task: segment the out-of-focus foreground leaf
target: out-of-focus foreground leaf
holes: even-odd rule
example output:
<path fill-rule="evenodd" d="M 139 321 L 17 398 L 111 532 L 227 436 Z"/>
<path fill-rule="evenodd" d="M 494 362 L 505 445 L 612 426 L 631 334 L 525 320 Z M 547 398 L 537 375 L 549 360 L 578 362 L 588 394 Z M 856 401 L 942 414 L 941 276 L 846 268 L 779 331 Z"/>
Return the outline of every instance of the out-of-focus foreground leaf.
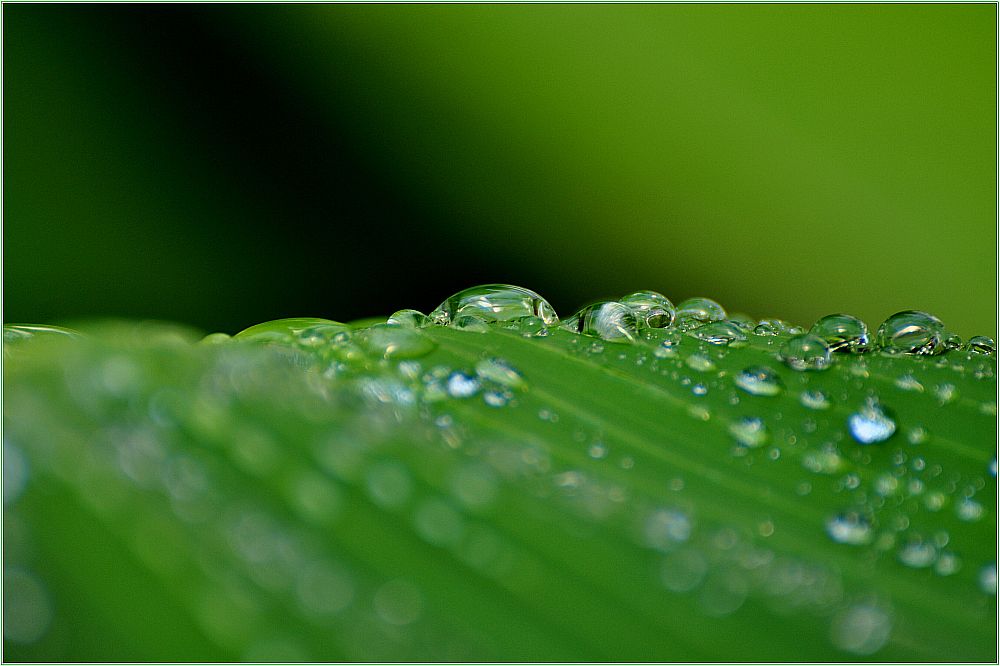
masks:
<path fill-rule="evenodd" d="M 744 347 L 717 346 L 675 331 L 654 330 L 636 344 L 618 344 L 561 330 L 472 324 L 465 329 L 322 325 L 293 335 L 263 331 L 255 340 L 199 344 L 169 328 L 114 326 L 82 337 L 43 335 L 4 345 L 4 650 L 10 660 L 858 660 L 993 660 L 996 641 L 995 494 L 996 358 L 959 351 L 937 357 L 839 355 L 826 371 L 796 372 L 774 358 L 788 335 L 750 336 Z M 872 395 L 895 430 L 886 440 L 863 446 L 857 420 Z M 779 377 L 756 392 L 740 373 L 757 365 Z"/>

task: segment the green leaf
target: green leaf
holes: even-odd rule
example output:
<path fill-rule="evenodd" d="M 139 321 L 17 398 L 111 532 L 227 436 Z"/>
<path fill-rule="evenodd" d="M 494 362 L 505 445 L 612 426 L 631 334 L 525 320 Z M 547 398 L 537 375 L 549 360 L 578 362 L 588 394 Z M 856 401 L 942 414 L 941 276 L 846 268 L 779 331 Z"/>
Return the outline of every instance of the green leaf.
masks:
<path fill-rule="evenodd" d="M 297 321 L 257 327 L 246 336 L 197 344 L 168 328 L 108 326 L 85 337 L 38 336 L 4 345 L 4 650 L 8 660 L 665 660 L 777 660 L 982 661 L 996 658 L 996 362 L 994 356 L 958 351 L 935 357 L 839 354 L 825 371 L 794 371 L 775 357 L 788 335 L 751 335 L 744 346 L 713 345 L 673 329 L 650 329 L 629 345 L 560 330 L 500 321 L 483 326 L 410 328 Z M 865 446 L 852 436 L 849 419 L 872 405 L 896 427 L 889 438 Z M 736 380 L 744 369 L 767 367 L 780 379 L 777 395 L 747 392 Z"/>

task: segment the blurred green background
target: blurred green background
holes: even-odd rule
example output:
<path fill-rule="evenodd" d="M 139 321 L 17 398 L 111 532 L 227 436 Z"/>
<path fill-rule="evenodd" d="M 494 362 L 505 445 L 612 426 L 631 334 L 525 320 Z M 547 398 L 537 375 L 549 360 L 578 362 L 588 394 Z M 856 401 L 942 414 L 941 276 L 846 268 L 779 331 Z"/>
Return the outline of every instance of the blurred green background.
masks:
<path fill-rule="evenodd" d="M 675 299 L 707 294 L 732 310 L 808 323 L 831 310 L 853 312 L 874 325 L 898 309 L 933 311 L 961 335 L 996 334 L 996 5 L 965 5 L 291 6 L 4 6 L 4 320 L 58 323 L 93 314 L 171 319 L 229 333 L 265 319 L 310 315 L 345 320 L 411 307 L 427 311 L 452 292 L 482 282 L 510 282 L 536 289 L 565 316 L 588 300 L 651 287 Z"/>

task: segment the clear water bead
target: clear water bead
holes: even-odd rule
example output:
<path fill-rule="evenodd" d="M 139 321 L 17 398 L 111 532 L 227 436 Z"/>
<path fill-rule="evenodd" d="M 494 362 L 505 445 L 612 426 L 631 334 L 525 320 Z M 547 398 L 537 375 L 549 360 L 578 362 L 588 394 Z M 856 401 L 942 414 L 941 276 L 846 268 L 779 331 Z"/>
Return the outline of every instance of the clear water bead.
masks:
<path fill-rule="evenodd" d="M 945 329 L 943 323 L 932 315 L 917 311 L 901 311 L 886 319 L 879 328 L 876 337 L 876 344 L 884 353 L 895 354 L 934 355 L 944 352 Z"/>
<path fill-rule="evenodd" d="M 517 286 L 498 284 L 476 286 L 459 292 L 444 301 L 429 315 L 434 324 L 449 325 L 463 315 L 470 315 L 489 323 L 517 320 L 526 317 L 538 317 L 547 325 L 558 324 L 558 317 L 549 303 L 536 292 Z"/>
<path fill-rule="evenodd" d="M 684 300 L 677 306 L 675 318 L 676 325 L 683 329 L 693 328 L 709 322 L 720 321 L 726 319 L 726 312 L 720 304 L 713 300 L 702 297 L 695 297 Z"/>
<path fill-rule="evenodd" d="M 378 324 L 357 332 L 356 338 L 368 353 L 377 356 L 388 359 L 408 359 L 421 357 L 435 349 L 436 343 L 418 330 L 401 326 L 388 324 Z"/>
<path fill-rule="evenodd" d="M 417 310 L 409 309 L 403 309 L 394 313 L 387 319 L 386 323 L 392 325 L 400 326 L 406 328 L 420 328 L 430 323 L 430 318 Z"/>
<path fill-rule="evenodd" d="M 765 423 L 761 418 L 748 416 L 740 419 L 732 423 L 728 429 L 739 445 L 749 448 L 757 448 L 765 444 L 769 439 L 769 435 Z"/>
<path fill-rule="evenodd" d="M 861 320 L 851 315 L 842 313 L 828 315 L 821 318 L 813 325 L 809 332 L 823 339 L 830 347 L 831 351 L 840 353 L 864 351 L 867 347 L 869 342 L 869 336 L 866 324 Z"/>
<path fill-rule="evenodd" d="M 802 329 L 786 321 L 779 319 L 761 319 L 756 325 L 753 330 L 754 334 L 760 336 L 775 336 L 783 334 L 796 333 L 801 333 Z"/>
<path fill-rule="evenodd" d="M 637 318 L 640 325 L 649 328 L 665 328 L 671 326 L 675 317 L 676 308 L 670 300 L 661 294 L 653 291 L 640 291 L 622 297 L 619 302 L 632 309 Z"/>
<path fill-rule="evenodd" d="M 988 355 L 995 355 L 996 351 L 996 344 L 994 339 L 986 336 L 975 336 L 970 339 L 965 348 L 972 353 Z"/>
<path fill-rule="evenodd" d="M 631 307 L 616 301 L 607 301 L 588 305 L 563 322 L 562 327 L 568 330 L 614 342 L 634 342 L 639 331 L 639 319 L 636 313 Z"/>
<path fill-rule="evenodd" d="M 856 412 L 850 415 L 847 422 L 849 431 L 853 438 L 858 442 L 865 445 L 882 442 L 890 438 L 895 432 L 897 427 L 894 420 L 875 398 L 867 398 L 863 406 Z"/>
<path fill-rule="evenodd" d="M 776 396 L 783 392 L 784 385 L 779 375 L 771 368 L 764 366 L 751 366 L 743 370 L 733 378 L 736 386 L 753 395 L 762 396 Z"/>
<path fill-rule="evenodd" d="M 810 333 L 793 336 L 782 345 L 778 353 L 778 358 L 788 366 L 797 371 L 818 370 L 824 370 L 830 366 L 831 362 L 830 346 L 820 337 Z"/>
<path fill-rule="evenodd" d="M 838 543 L 853 545 L 865 545 L 871 542 L 873 533 L 870 521 L 863 515 L 853 511 L 839 514 L 830 518 L 826 523 L 826 531 L 831 538 Z"/>
<path fill-rule="evenodd" d="M 717 321 L 701 325 L 688 331 L 689 335 L 705 342 L 716 345 L 734 345 L 747 341 L 747 336 L 741 328 L 735 324 L 729 321 Z"/>

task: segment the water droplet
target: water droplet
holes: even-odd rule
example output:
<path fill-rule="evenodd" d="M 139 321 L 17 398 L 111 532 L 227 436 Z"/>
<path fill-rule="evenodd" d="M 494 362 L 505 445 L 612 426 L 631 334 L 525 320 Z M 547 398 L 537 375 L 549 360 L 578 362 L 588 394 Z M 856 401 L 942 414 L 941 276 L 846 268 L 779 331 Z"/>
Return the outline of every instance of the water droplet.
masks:
<path fill-rule="evenodd" d="M 460 399 L 470 397 L 476 394 L 480 388 L 480 383 L 476 377 L 461 371 L 455 371 L 450 374 L 447 381 L 447 392 L 451 397 Z"/>
<path fill-rule="evenodd" d="M 727 318 L 731 322 L 737 326 L 742 330 L 746 332 L 751 332 L 757 324 L 757 320 L 744 313 L 730 313 Z"/>
<path fill-rule="evenodd" d="M 997 478 L 998 470 L 998 461 L 996 455 L 992 460 L 989 465 L 989 471 L 991 475 L 995 478 Z"/>
<path fill-rule="evenodd" d="M 679 593 L 688 592 L 698 587 L 708 570 L 708 566 L 703 557 L 696 551 L 688 549 L 666 554 L 661 567 L 661 581 L 668 590 Z"/>
<path fill-rule="evenodd" d="M 959 501 L 956 505 L 956 514 L 962 521 L 973 522 L 980 520 L 984 513 L 984 507 L 979 502 L 966 498 Z"/>
<path fill-rule="evenodd" d="M 860 513 L 853 511 L 839 514 L 829 519 L 826 523 L 826 531 L 831 538 L 838 543 L 853 545 L 865 545 L 871 543 L 873 532 L 870 521 Z"/>
<path fill-rule="evenodd" d="M 817 389 L 804 391 L 800 394 L 800 403 L 807 408 L 815 410 L 825 410 L 831 408 L 831 403 L 826 394 L 822 391 Z"/>
<path fill-rule="evenodd" d="M 286 318 L 261 323 L 250 327 L 236 334 L 234 338 L 244 340 L 252 340 L 256 342 L 265 342 L 286 343 L 298 340 L 306 346 L 314 347 L 333 341 L 336 336 L 342 334 L 346 337 L 350 335 L 350 327 L 341 323 L 319 318 Z"/>
<path fill-rule="evenodd" d="M 729 321 L 717 321 L 701 325 L 688 331 L 689 335 L 705 342 L 716 345 L 733 345 L 746 341 L 747 337 L 741 328 Z"/>
<path fill-rule="evenodd" d="M 764 366 L 752 366 L 744 369 L 733 378 L 736 386 L 753 395 L 762 396 L 776 396 L 783 392 L 784 385 L 779 375 L 771 368 Z"/>
<path fill-rule="evenodd" d="M 526 384 L 520 371 L 503 359 L 495 358 L 483 359 L 477 363 L 475 368 L 478 375 L 485 380 L 491 381 L 506 387 L 519 390 L 525 388 Z"/>
<path fill-rule="evenodd" d="M 932 315 L 917 311 L 902 311 L 891 316 L 879 327 L 876 337 L 876 343 L 884 353 L 895 354 L 935 355 L 944 352 L 944 325 L 940 320 Z"/>
<path fill-rule="evenodd" d="M 489 323 L 496 322 L 506 322 L 527 317 L 538 317 L 547 325 L 553 325 L 559 322 L 554 310 L 548 302 L 538 294 L 530 290 L 516 286 L 499 284 L 490 284 L 473 287 L 459 292 L 448 298 L 430 314 L 431 321 L 440 325 L 449 325 L 463 315 L 471 315 Z"/>
<path fill-rule="evenodd" d="M 79 338 L 83 338 L 82 334 L 74 330 L 62 327 L 49 325 L 25 324 L 7 324 L 3 326 L 3 344 L 16 344 L 30 339 L 54 337 Z"/>
<path fill-rule="evenodd" d="M 368 353 L 387 359 L 411 359 L 426 355 L 436 347 L 436 343 L 418 330 L 390 324 L 377 324 L 356 333 L 355 338 Z"/>
<path fill-rule="evenodd" d="M 985 336 L 975 336 L 970 339 L 966 347 L 967 350 L 973 353 L 994 356 L 996 353 L 996 344 L 993 338 Z"/>
<path fill-rule="evenodd" d="M 955 553 L 943 552 L 938 557 L 935 563 L 934 568 L 935 573 L 942 576 L 952 575 L 958 572 L 961 567 L 961 561 Z"/>
<path fill-rule="evenodd" d="M 821 318 L 810 328 L 810 333 L 823 339 L 830 347 L 831 351 L 838 352 L 858 352 L 866 349 L 869 341 L 867 326 L 862 320 L 847 314 L 831 314 Z"/>
<path fill-rule="evenodd" d="M 980 587 L 984 593 L 995 596 L 997 593 L 998 582 L 997 575 L 997 567 L 995 563 L 984 566 L 980 571 L 978 578 Z"/>
<path fill-rule="evenodd" d="M 430 318 L 417 310 L 409 309 L 402 309 L 394 313 L 387 319 L 386 323 L 406 328 L 420 328 L 426 326 L 431 322 Z"/>
<path fill-rule="evenodd" d="M 729 431 L 735 438 L 740 445 L 749 448 L 756 448 L 765 444 L 769 439 L 769 434 L 763 420 L 757 417 L 751 417 L 747 416 L 729 425 Z"/>
<path fill-rule="evenodd" d="M 207 335 L 198 342 L 198 344 L 209 345 L 213 345 L 222 344 L 232 339 L 232 337 L 228 334 L 220 332 L 216 332 Z"/>
<path fill-rule="evenodd" d="M 645 541 L 648 546 L 655 549 L 667 551 L 672 549 L 675 544 L 687 541 L 692 531 L 691 519 L 683 512 L 676 509 L 661 509 L 652 513 L 646 520 L 644 530 Z"/>
<path fill-rule="evenodd" d="M 675 315 L 675 308 L 672 302 L 661 294 L 651 291 L 640 291 L 627 295 L 620 299 L 621 303 L 627 306 L 633 311 L 641 325 L 650 328 L 667 328 L 673 323 Z"/>
<path fill-rule="evenodd" d="M 900 561 L 905 565 L 914 568 L 925 568 L 931 566 L 934 562 L 937 556 L 937 551 L 935 547 L 932 543 L 925 541 L 920 536 L 915 536 L 910 538 L 899 552 L 898 556 Z"/>
<path fill-rule="evenodd" d="M 907 436 L 907 440 L 914 445 L 923 443 L 928 439 L 929 435 L 928 431 L 924 428 L 920 426 L 916 426 L 908 430 Z"/>
<path fill-rule="evenodd" d="M 710 299 L 701 297 L 694 297 L 682 301 L 677 307 L 675 315 L 676 325 L 682 329 L 693 328 L 702 324 L 726 319 L 726 312 L 720 304 Z"/>
<path fill-rule="evenodd" d="M 494 390 L 484 391 L 483 398 L 484 403 L 490 407 L 499 408 L 503 407 L 510 403 L 513 398 L 513 394 L 506 390 L 502 390 L 498 391 Z"/>
<path fill-rule="evenodd" d="M 798 334 L 802 332 L 800 328 L 784 320 L 771 318 L 759 320 L 753 330 L 754 334 L 760 336 L 775 336 L 794 332 Z"/>
<path fill-rule="evenodd" d="M 489 324 L 484 320 L 477 316 L 470 314 L 464 314 L 456 317 L 451 323 L 451 327 L 465 332 L 482 333 L 486 333 L 489 329 Z"/>
<path fill-rule="evenodd" d="M 894 385 L 903 390 L 917 392 L 923 392 L 924 388 L 922 384 L 911 374 L 907 373 L 897 378 Z"/>
<path fill-rule="evenodd" d="M 588 455 L 595 460 L 599 460 L 605 458 L 609 452 L 607 448 L 602 442 L 595 442 L 588 448 Z"/>
<path fill-rule="evenodd" d="M 562 327 L 568 330 L 614 342 L 633 342 L 638 334 L 639 321 L 635 312 L 628 306 L 615 301 L 608 301 L 588 305 L 563 322 Z"/>
<path fill-rule="evenodd" d="M 706 386 L 701 383 L 696 383 L 692 388 L 692 393 L 697 396 L 703 396 L 707 394 L 708 390 Z"/>
<path fill-rule="evenodd" d="M 797 371 L 816 370 L 824 370 L 830 366 L 831 362 L 830 348 L 822 338 L 811 334 L 794 335 L 781 346 L 777 357 L 788 366 Z"/>
<path fill-rule="evenodd" d="M 963 339 L 958 334 L 948 334 L 946 331 L 945 335 L 944 346 L 946 351 L 953 351 L 961 349 L 964 343 Z"/>
<path fill-rule="evenodd" d="M 700 353 L 696 353 L 689 356 L 685 359 L 685 364 L 690 368 L 699 372 L 710 372 L 716 369 L 715 363 L 706 355 Z"/>
<path fill-rule="evenodd" d="M 870 605 L 854 605 L 837 614 L 831 622 L 831 641 L 835 647 L 858 655 L 869 655 L 883 647 L 891 634 L 892 622 L 887 613 L 878 607 Z"/>
<path fill-rule="evenodd" d="M 853 438 L 861 444 L 870 444 L 882 442 L 890 438 L 896 432 L 896 423 L 875 398 L 867 398 L 863 406 L 848 418 L 848 429 Z"/>

